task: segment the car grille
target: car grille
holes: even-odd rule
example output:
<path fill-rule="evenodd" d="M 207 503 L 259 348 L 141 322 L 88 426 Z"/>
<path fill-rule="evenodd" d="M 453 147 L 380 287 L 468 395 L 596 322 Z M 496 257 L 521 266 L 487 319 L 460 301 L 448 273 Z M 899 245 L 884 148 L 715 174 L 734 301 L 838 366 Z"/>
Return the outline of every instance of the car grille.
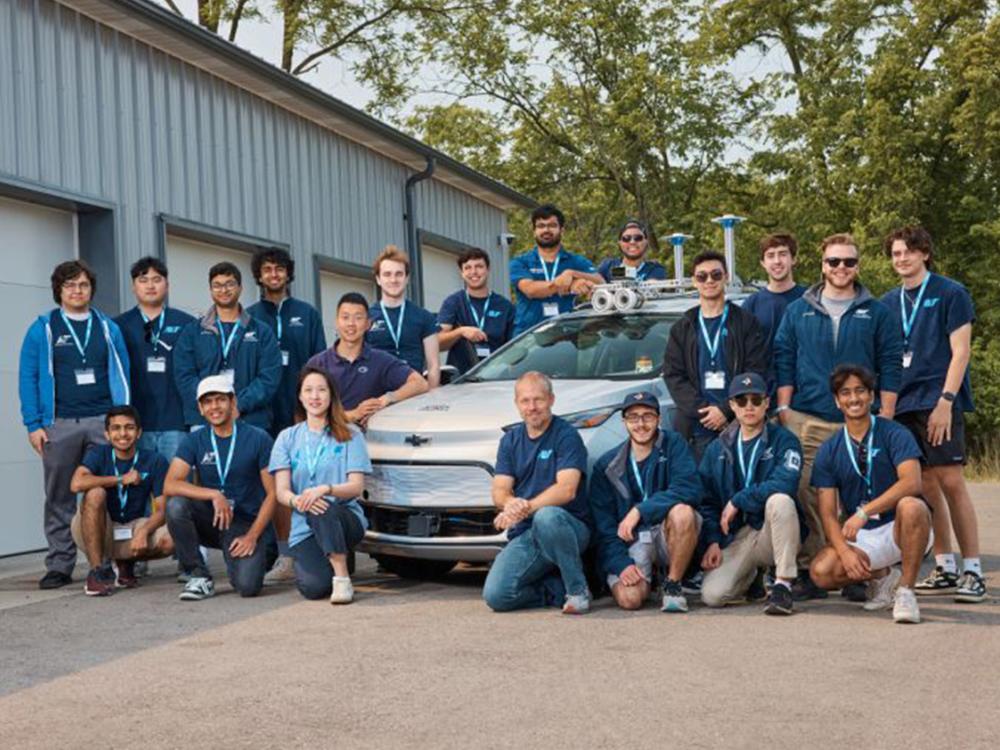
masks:
<path fill-rule="evenodd" d="M 491 491 L 492 473 L 485 465 L 479 464 L 450 465 L 374 463 L 372 474 L 366 478 L 363 500 L 367 503 L 380 506 L 445 508 L 480 509 L 492 507 Z"/>
<path fill-rule="evenodd" d="M 365 505 L 364 509 L 371 531 L 400 536 L 420 537 L 424 538 L 493 536 L 498 533 L 491 524 L 496 511 L 471 511 L 458 509 L 424 510 L 389 508 L 382 506 Z"/>

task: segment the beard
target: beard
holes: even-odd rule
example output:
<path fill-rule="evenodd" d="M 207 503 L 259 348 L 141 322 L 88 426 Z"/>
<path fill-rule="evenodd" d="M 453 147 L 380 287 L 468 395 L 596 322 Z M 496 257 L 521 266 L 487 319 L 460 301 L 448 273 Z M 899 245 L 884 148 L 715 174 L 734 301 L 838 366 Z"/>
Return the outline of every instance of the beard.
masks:
<path fill-rule="evenodd" d="M 550 249 L 558 247 L 561 243 L 561 234 L 559 234 L 554 236 L 554 238 L 550 240 L 544 240 L 536 237 L 536 244 L 541 248 Z"/>

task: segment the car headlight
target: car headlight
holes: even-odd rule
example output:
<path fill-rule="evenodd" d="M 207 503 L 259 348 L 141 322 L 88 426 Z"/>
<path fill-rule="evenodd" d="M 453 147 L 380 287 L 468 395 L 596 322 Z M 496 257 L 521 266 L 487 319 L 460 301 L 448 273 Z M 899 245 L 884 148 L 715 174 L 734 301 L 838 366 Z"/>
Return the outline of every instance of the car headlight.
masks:
<path fill-rule="evenodd" d="M 576 429 L 586 429 L 598 427 L 619 410 L 619 405 L 607 406 L 594 409 L 577 412 L 560 416 Z"/>

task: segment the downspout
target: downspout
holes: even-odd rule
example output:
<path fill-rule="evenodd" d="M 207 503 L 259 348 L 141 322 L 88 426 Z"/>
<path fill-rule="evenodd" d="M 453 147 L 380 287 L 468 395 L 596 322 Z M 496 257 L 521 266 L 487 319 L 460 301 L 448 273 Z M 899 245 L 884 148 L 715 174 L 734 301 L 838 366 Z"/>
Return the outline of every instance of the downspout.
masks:
<path fill-rule="evenodd" d="M 418 245 L 418 231 L 414 203 L 413 190 L 416 184 L 431 177 L 434 173 L 436 164 L 433 156 L 426 156 L 426 169 L 407 178 L 405 185 L 405 198 L 404 221 L 406 232 L 406 251 L 409 256 L 411 264 L 411 277 L 413 281 L 410 292 L 410 298 L 419 305 L 423 305 L 423 268 L 422 259 Z"/>

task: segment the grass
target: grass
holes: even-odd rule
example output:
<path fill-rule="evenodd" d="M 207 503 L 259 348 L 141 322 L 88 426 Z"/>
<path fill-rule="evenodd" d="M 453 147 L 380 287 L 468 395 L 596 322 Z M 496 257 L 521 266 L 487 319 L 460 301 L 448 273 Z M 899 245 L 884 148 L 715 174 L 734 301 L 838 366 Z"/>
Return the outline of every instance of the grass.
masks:
<path fill-rule="evenodd" d="M 992 433 L 970 442 L 969 447 L 969 459 L 965 472 L 965 476 L 968 481 L 982 482 L 995 481 L 1000 481 L 1000 435 Z"/>

